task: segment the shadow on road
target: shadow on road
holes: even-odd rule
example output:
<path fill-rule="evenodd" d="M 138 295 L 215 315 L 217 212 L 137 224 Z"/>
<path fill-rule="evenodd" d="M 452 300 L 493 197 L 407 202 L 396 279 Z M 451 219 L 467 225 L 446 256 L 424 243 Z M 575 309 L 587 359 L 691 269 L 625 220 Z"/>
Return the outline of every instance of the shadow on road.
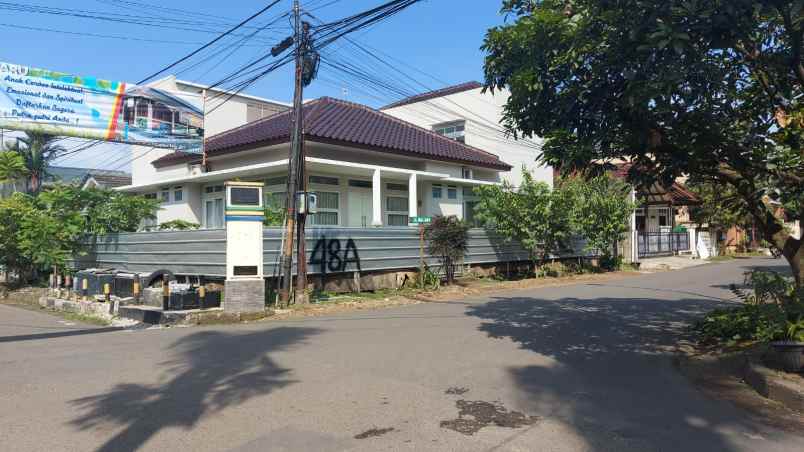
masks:
<path fill-rule="evenodd" d="M 522 348 L 550 358 L 540 365 L 530 365 L 508 369 L 513 379 L 524 395 L 524 402 L 533 414 L 560 420 L 575 429 L 594 450 L 732 450 L 732 446 L 722 433 L 722 428 L 755 431 L 755 427 L 727 404 L 706 399 L 675 371 L 673 363 L 674 347 L 686 330 L 686 322 L 719 305 L 711 299 L 691 298 L 675 300 L 643 298 L 567 298 L 549 300 L 527 297 L 495 298 L 489 303 L 468 308 L 467 314 L 484 320 L 479 329 L 490 337 L 514 341 Z"/>
<path fill-rule="evenodd" d="M 105 328 L 75 329 L 46 333 L 41 333 L 24 335 L 4 336 L 0 337 L 0 343 L 50 339 L 64 337 L 90 335 L 114 332 L 120 331 L 126 329 L 121 327 L 107 327 Z"/>
<path fill-rule="evenodd" d="M 71 423 L 83 430 L 111 423 L 122 427 L 121 431 L 99 447 L 98 451 L 136 450 L 161 430 L 170 427 L 192 428 L 202 417 L 242 403 L 253 397 L 264 395 L 295 382 L 289 376 L 290 370 L 280 367 L 268 354 L 302 343 L 312 335 L 319 333 L 318 329 L 281 327 L 245 334 L 208 331 L 195 333 L 178 340 L 168 348 L 176 357 L 162 364 L 166 369 L 167 379 L 165 383 L 148 385 L 136 384 L 119 384 L 106 393 L 74 400 L 69 402 L 84 413 Z"/>

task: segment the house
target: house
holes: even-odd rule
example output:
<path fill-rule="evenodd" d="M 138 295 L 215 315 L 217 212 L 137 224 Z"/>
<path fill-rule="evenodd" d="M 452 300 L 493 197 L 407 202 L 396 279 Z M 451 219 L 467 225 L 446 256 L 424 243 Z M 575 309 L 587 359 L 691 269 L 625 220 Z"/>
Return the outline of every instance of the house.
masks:
<path fill-rule="evenodd" d="M 517 188 L 521 183 L 523 167 L 532 174 L 534 180 L 552 185 L 552 169 L 535 162 L 541 153 L 541 140 L 524 138 L 514 139 L 501 126 L 505 105 L 511 94 L 507 91 L 484 92 L 481 82 L 472 81 L 416 95 L 382 107 L 380 110 L 390 115 L 474 147 L 494 153 L 511 168 L 500 173 L 501 179 L 507 181 Z M 472 174 L 466 174 L 470 179 Z"/>
<path fill-rule="evenodd" d="M 688 252 L 695 252 L 697 242 L 696 229 L 688 222 L 682 221 L 689 218 L 688 207 L 700 204 L 700 198 L 688 190 L 680 181 L 675 181 L 669 188 L 657 183 L 648 188 L 633 189 L 632 197 L 638 207 L 632 216 L 629 237 L 620 252 L 628 261 L 635 262 L 642 258 L 671 255 Z M 633 163 L 617 163 L 611 174 L 619 179 L 627 180 L 629 172 L 633 170 Z"/>
<path fill-rule="evenodd" d="M 314 226 L 366 227 L 389 226 L 408 226 L 409 216 L 453 215 L 470 219 L 474 207 L 473 189 L 480 185 L 495 184 L 513 167 L 496 155 L 471 145 L 363 105 L 327 97 L 304 103 L 304 126 L 308 190 L 318 193 L 318 212 L 308 220 Z M 180 151 L 167 152 L 154 159 L 145 159 L 133 165 L 133 184 L 118 189 L 163 200 L 163 208 L 158 213 L 158 223 L 179 219 L 198 223 L 209 229 L 224 227 L 224 182 L 236 178 L 246 181 L 261 181 L 265 183 L 266 205 L 283 206 L 286 198 L 286 180 L 290 144 L 291 112 L 286 110 L 206 138 L 209 171 L 201 171 L 199 154 Z"/>

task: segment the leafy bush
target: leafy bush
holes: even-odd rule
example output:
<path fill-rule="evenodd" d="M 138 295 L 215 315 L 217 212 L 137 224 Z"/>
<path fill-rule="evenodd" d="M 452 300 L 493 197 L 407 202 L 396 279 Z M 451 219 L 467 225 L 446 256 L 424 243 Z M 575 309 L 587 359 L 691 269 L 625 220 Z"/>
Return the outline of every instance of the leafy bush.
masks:
<path fill-rule="evenodd" d="M 159 224 L 159 230 L 166 231 L 176 231 L 195 230 L 200 228 L 200 224 L 187 221 L 185 220 L 177 219 L 166 222 Z"/>
<path fill-rule="evenodd" d="M 553 262 L 540 266 L 537 271 L 536 276 L 540 278 L 551 277 L 560 277 L 574 272 L 572 269 L 561 262 Z"/>
<path fill-rule="evenodd" d="M 0 201 L 0 264 L 25 279 L 37 269 L 49 271 L 52 267 L 63 268 L 72 257 L 82 254 L 82 236 L 88 235 L 136 231 L 143 219 L 153 218 L 158 206 L 158 201 L 107 190 L 91 189 L 83 190 L 74 186 L 55 185 L 35 196 L 18 193 Z"/>
<path fill-rule="evenodd" d="M 467 247 L 469 226 L 455 216 L 439 216 L 432 219 L 432 223 L 428 224 L 425 228 L 424 234 L 428 244 L 428 252 L 432 255 L 438 257 L 443 267 L 448 284 L 454 281 L 455 267 L 458 261 L 462 259 Z"/>
<path fill-rule="evenodd" d="M 776 273 L 754 271 L 746 274 L 746 283 L 750 290 L 746 292 L 736 291 L 745 304 L 736 308 L 715 310 L 709 313 L 700 321 L 695 324 L 694 327 L 703 342 L 719 342 L 731 345 L 744 341 L 754 341 L 767 342 L 779 340 L 787 340 L 804 341 L 804 301 L 801 291 L 797 291 L 793 280 Z"/>

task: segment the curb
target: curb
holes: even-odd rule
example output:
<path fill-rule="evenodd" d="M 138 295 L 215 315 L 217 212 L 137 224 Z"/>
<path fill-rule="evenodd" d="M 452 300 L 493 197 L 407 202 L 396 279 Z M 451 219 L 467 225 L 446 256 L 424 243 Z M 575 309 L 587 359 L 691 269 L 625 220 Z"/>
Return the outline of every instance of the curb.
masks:
<path fill-rule="evenodd" d="M 777 371 L 769 368 L 762 364 L 756 356 L 747 356 L 743 370 L 743 380 L 758 393 L 764 397 L 780 403 L 791 410 L 804 413 L 804 388 L 790 381 L 779 375 Z"/>

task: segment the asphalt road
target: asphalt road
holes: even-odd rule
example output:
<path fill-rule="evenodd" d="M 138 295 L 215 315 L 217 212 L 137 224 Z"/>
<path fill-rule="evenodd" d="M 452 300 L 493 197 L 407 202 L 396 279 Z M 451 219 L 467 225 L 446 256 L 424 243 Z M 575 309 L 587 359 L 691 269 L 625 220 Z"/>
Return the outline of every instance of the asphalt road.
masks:
<path fill-rule="evenodd" d="M 221 327 L 128 331 L 113 331 L 63 323 L 55 317 L 0 305 L 0 451 L 176 450 L 208 451 L 474 450 L 749 451 L 804 451 L 804 438 L 759 425 L 727 402 L 714 400 L 695 389 L 672 366 L 673 347 L 686 321 L 732 298 L 727 284 L 740 281 L 747 265 L 782 266 L 782 261 L 759 259 L 707 265 L 675 272 L 639 276 L 605 283 L 505 292 L 452 303 L 435 303 L 306 320 Z"/>

